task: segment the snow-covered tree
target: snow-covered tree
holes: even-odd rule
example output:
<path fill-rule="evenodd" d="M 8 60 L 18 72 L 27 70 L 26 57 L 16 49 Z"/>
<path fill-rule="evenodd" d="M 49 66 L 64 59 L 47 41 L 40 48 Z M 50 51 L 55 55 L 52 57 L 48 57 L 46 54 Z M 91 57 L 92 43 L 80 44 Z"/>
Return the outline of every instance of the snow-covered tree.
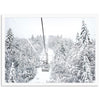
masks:
<path fill-rule="evenodd" d="M 86 25 L 84 19 L 82 22 L 82 25 L 80 37 L 82 43 L 89 43 L 90 42 L 89 33 L 89 32 Z"/>
<path fill-rule="evenodd" d="M 82 81 L 85 82 L 91 82 L 92 81 L 91 68 L 90 63 L 87 57 L 88 56 L 84 56 L 84 65 L 82 66 L 84 70 L 83 74 L 82 75 Z"/>
<path fill-rule="evenodd" d="M 14 52 L 13 47 L 14 36 L 12 32 L 12 31 L 11 27 L 7 32 L 6 36 L 5 45 L 5 69 L 6 67 L 5 78 L 7 82 L 8 82 L 10 70 L 11 65 L 13 60 L 13 56 Z"/>
<path fill-rule="evenodd" d="M 14 36 L 12 32 L 12 29 L 10 28 L 7 33 L 6 38 L 6 42 L 5 40 L 6 47 L 9 51 L 9 53 L 12 53 L 12 46 L 14 38 Z"/>

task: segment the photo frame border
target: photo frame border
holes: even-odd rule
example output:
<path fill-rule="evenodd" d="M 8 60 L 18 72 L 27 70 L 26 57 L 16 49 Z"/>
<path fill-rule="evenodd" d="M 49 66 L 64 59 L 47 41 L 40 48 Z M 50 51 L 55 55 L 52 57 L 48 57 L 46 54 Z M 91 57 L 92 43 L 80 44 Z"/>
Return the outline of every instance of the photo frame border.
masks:
<path fill-rule="evenodd" d="M 98 22 L 99 18 L 98 14 L 34 14 L 30 15 L 2 15 L 1 18 L 1 32 L 0 30 L 1 34 L 1 86 L 6 87 L 95 87 L 99 86 L 99 66 L 98 61 L 99 63 L 98 58 L 98 49 L 99 47 L 98 42 L 99 38 L 98 40 L 99 36 L 98 37 L 99 33 L 99 24 Z M 5 17 L 20 17 L 24 18 L 27 17 L 25 18 L 30 17 L 54 17 L 52 18 L 56 17 L 57 19 L 57 17 L 61 18 L 59 17 L 74 18 L 88 18 L 92 17 L 96 18 L 96 56 L 95 54 L 96 58 L 96 64 L 95 68 L 97 69 L 95 69 L 96 75 L 96 81 L 93 83 L 6 83 L 5 80 Z"/>

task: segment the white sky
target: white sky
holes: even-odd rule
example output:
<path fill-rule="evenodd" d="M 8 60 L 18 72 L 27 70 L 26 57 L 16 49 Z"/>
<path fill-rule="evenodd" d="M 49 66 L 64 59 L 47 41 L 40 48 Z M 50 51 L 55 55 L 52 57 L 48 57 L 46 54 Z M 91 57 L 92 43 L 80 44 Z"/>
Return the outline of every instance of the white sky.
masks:
<path fill-rule="evenodd" d="M 87 25 L 87 27 L 89 31 L 91 37 L 94 37 L 96 33 L 96 19 L 94 18 L 83 18 L 85 19 L 81 18 L 56 18 L 58 17 L 52 18 L 44 18 L 43 16 L 44 32 L 46 36 L 51 35 L 62 35 L 63 37 L 70 38 L 74 40 L 76 37 L 77 32 L 81 32 L 82 20 L 85 20 L 85 22 Z M 29 38 L 33 35 L 32 34 L 35 36 L 38 35 L 42 35 L 42 32 L 41 21 L 40 17 L 36 18 L 32 17 L 8 17 L 10 18 L 5 18 L 5 31 L 7 32 L 9 28 L 11 28 L 15 37 L 24 38 Z"/>

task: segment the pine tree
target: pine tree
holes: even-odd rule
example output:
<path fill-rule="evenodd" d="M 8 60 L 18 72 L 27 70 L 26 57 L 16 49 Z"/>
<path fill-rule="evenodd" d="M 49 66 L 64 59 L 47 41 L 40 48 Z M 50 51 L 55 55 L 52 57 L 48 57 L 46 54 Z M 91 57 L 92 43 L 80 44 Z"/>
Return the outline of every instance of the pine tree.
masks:
<path fill-rule="evenodd" d="M 80 33 L 81 42 L 84 43 L 89 43 L 90 41 L 89 35 L 88 32 L 89 32 L 86 25 L 84 19 L 82 22 L 81 35 Z"/>
<path fill-rule="evenodd" d="M 92 81 L 91 68 L 90 63 L 87 57 L 88 56 L 84 56 L 84 65 L 82 66 L 83 68 L 82 81 L 83 82 L 91 82 Z"/>
<path fill-rule="evenodd" d="M 9 51 L 10 54 L 12 54 L 12 50 L 13 44 L 14 36 L 12 32 L 12 29 L 10 28 L 7 33 L 5 43 L 7 51 Z"/>
<path fill-rule="evenodd" d="M 5 79 L 7 83 L 9 79 L 10 69 L 13 59 L 14 61 L 13 52 L 14 54 L 13 45 L 14 36 L 11 29 L 12 28 L 10 28 L 7 33 L 5 43 L 5 49 L 6 47 L 5 54 L 5 69 L 6 67 L 5 78 Z"/>

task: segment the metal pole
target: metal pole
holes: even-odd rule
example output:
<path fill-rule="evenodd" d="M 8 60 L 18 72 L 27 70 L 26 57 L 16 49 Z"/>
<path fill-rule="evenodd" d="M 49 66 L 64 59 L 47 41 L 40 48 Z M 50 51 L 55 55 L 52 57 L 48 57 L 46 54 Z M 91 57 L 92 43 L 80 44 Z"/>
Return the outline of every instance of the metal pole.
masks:
<path fill-rule="evenodd" d="M 46 58 L 46 63 L 48 63 L 48 54 L 46 50 L 45 37 L 44 33 L 43 20 L 41 16 L 41 18 L 42 29 L 43 37 L 43 41 L 44 47 Z"/>

